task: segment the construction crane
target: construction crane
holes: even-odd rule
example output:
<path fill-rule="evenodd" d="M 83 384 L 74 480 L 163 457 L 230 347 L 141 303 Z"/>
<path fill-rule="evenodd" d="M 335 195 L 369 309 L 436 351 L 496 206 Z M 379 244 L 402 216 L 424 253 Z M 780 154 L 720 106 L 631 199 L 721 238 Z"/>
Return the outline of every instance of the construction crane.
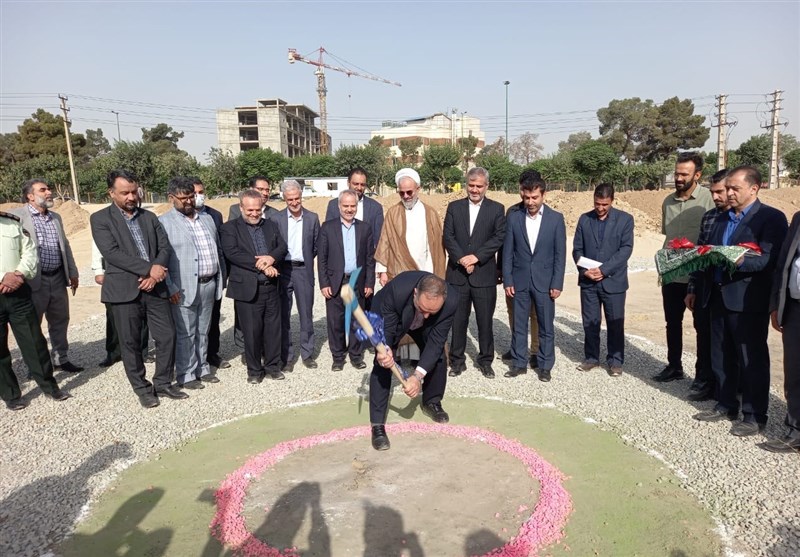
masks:
<path fill-rule="evenodd" d="M 317 60 L 312 60 L 305 57 L 292 48 L 288 49 L 288 60 L 291 65 L 297 61 L 312 65 L 317 68 L 314 73 L 317 77 L 317 91 L 319 99 L 321 137 L 321 153 L 328 153 L 329 151 L 327 128 L 327 115 L 326 96 L 327 92 L 324 68 L 344 73 L 349 77 L 355 76 L 381 82 L 400 87 L 400 83 L 383 78 L 366 72 L 362 73 L 343 67 L 329 65 L 323 61 L 323 54 L 326 53 L 331 56 L 338 59 L 336 56 L 321 47 L 318 49 L 319 57 Z"/>

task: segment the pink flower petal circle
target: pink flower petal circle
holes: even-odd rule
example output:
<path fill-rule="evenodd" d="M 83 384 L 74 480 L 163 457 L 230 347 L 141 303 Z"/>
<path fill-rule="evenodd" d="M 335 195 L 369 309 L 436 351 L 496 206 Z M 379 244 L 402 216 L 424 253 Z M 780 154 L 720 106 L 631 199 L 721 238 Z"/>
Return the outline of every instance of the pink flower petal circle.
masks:
<path fill-rule="evenodd" d="M 571 497 L 561 482 L 566 478 L 561 471 L 538 455 L 534 450 L 497 433 L 476 427 L 410 422 L 386 425 L 390 433 L 438 434 L 483 443 L 506 453 L 521 461 L 529 474 L 540 483 L 539 498 L 530 516 L 521 526 L 518 533 L 504 545 L 480 557 L 531 557 L 538 550 L 555 543 L 563 537 L 563 530 L 572 509 Z M 291 453 L 317 446 L 370 436 L 370 427 L 359 426 L 282 442 L 267 451 L 249 459 L 243 466 L 227 476 L 215 493 L 217 511 L 210 525 L 212 533 L 221 543 L 233 549 L 235 554 L 244 557 L 300 557 L 297 548 L 288 548 L 282 551 L 272 547 L 254 536 L 248 529 L 242 513 L 248 484 Z"/>

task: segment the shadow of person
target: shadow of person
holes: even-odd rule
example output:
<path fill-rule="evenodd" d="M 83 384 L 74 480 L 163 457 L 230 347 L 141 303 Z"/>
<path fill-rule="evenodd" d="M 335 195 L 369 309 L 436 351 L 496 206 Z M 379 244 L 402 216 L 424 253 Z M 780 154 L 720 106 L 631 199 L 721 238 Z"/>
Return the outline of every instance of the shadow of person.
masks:
<path fill-rule="evenodd" d="M 388 506 L 373 506 L 367 501 L 364 508 L 365 512 L 364 541 L 364 557 L 423 557 L 424 553 L 415 532 L 404 532 L 403 519 L 400 513 Z"/>
<path fill-rule="evenodd" d="M 91 493 L 89 482 L 93 476 L 107 469 L 116 461 L 130 458 L 132 454 L 129 443 L 117 443 L 105 447 L 99 450 L 73 470 L 62 476 L 49 476 L 35 481 L 13 491 L 0 502 L 0 555 L 13 555 L 19 552 L 12 549 L 18 544 L 15 540 L 17 532 L 25 532 L 26 546 L 30 548 L 39 548 L 41 553 L 45 553 L 44 549 L 59 541 L 70 532 L 83 507 L 89 500 Z"/>
<path fill-rule="evenodd" d="M 254 533 L 255 537 L 259 538 L 280 551 L 298 546 L 295 539 L 306 519 L 306 515 L 310 512 L 310 527 L 308 535 L 308 550 L 299 550 L 298 555 L 313 557 L 331 557 L 330 535 L 321 508 L 321 493 L 320 484 L 316 482 L 302 482 L 279 497 L 268 513 L 264 522 Z"/>
<path fill-rule="evenodd" d="M 114 555 L 119 550 L 125 550 L 126 555 L 146 555 L 150 557 L 160 557 L 166 553 L 173 535 L 173 530 L 165 527 L 146 532 L 138 526 L 151 510 L 159 503 L 165 492 L 161 487 L 142 491 L 130 498 L 120 506 L 105 526 L 93 534 L 75 534 L 70 540 L 68 545 L 76 551 L 66 551 L 64 556 L 75 555 Z"/>
<path fill-rule="evenodd" d="M 485 528 L 482 528 L 469 534 L 466 538 L 464 544 L 464 553 L 465 557 L 471 557 L 477 555 L 482 555 L 487 554 L 494 550 L 503 546 L 505 542 L 493 532 Z"/>
<path fill-rule="evenodd" d="M 218 557 L 224 554 L 225 548 L 212 534 L 209 527 L 207 534 L 208 538 L 204 547 L 199 557 Z M 216 505 L 215 490 L 210 488 L 202 490 L 196 501 L 207 503 L 213 507 Z"/>

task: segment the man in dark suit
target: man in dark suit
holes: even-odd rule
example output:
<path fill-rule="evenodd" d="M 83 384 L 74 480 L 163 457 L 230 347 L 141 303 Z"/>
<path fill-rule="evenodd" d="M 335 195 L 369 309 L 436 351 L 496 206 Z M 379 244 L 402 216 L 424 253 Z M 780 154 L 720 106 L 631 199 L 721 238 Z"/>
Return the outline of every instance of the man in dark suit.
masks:
<path fill-rule="evenodd" d="M 441 404 L 446 389 L 447 373 L 444 355 L 444 347 L 450 331 L 459 301 L 456 289 L 437 276 L 424 271 L 407 271 L 399 274 L 385 285 L 375 296 L 372 309 L 383 318 L 385 338 L 389 351 L 384 355 L 376 354 L 370 380 L 370 413 L 372 445 L 375 450 L 385 450 L 391 448 L 385 426 L 392 376 L 390 369 L 395 363 L 393 355 L 404 335 L 408 334 L 420 348 L 420 359 L 414 371 L 407 379 L 405 392 L 412 399 L 422 392 L 422 411 L 437 423 L 448 423 L 449 416 Z"/>
<path fill-rule="evenodd" d="M 613 208 L 614 188 L 609 184 L 600 184 L 594 190 L 594 210 L 580 216 L 574 237 L 572 257 L 578 268 L 584 338 L 584 361 L 578 366 L 578 370 L 589 371 L 599 365 L 600 345 L 601 307 L 605 316 L 607 327 L 607 364 L 609 374 L 613 377 L 621 376 L 624 359 L 624 320 L 626 292 L 628 288 L 627 263 L 632 253 L 634 220 L 631 215 L 623 211 Z"/>
<path fill-rule="evenodd" d="M 166 233 L 154 214 L 138 207 L 139 197 L 136 177 L 124 170 L 114 170 L 107 176 L 108 192 L 112 202 L 108 207 L 91 215 L 90 220 L 93 237 L 106 263 L 106 270 L 101 292 L 101 301 L 110 304 L 120 342 L 122 359 L 127 376 L 143 407 L 151 408 L 159 405 L 158 394 L 178 400 L 189 396 L 172 385 L 174 370 L 175 328 L 169 303 L 167 287 L 165 281 L 171 249 Z M 146 379 L 141 347 L 141 329 L 145 316 L 156 345 L 156 368 L 152 384 Z"/>
<path fill-rule="evenodd" d="M 225 369 L 230 367 L 230 363 L 220 357 L 219 353 L 220 345 L 220 333 L 221 307 L 222 299 L 214 301 L 208 337 L 208 348 L 207 363 L 211 366 L 220 369 Z M 195 205 L 196 211 L 200 214 L 208 214 L 214 222 L 218 235 L 223 223 L 222 213 L 212 207 L 206 205 L 205 187 L 201 180 L 196 177 L 190 177 L 194 184 L 195 196 Z M 226 265 L 222 265 L 222 287 L 225 288 L 227 280 L 227 270 Z"/>
<path fill-rule="evenodd" d="M 737 259 L 735 271 L 731 274 L 719 267 L 706 270 L 705 284 L 711 286 L 705 304 L 710 304 L 712 341 L 711 359 L 718 386 L 718 401 L 714 409 L 696 414 L 694 418 L 701 421 L 737 420 L 740 408 L 738 392 L 741 388 L 741 407 L 743 418 L 732 426 L 730 433 L 740 437 L 758 434 L 766 425 L 769 396 L 770 362 L 767 340 L 770 316 L 769 308 L 772 277 L 781 247 L 787 232 L 787 220 L 782 212 L 761 203 L 757 197 L 761 182 L 761 175 L 755 167 L 743 166 L 732 170 L 725 181 L 730 207 L 728 214 L 716 219 L 711 231 L 710 244 L 731 246 L 743 243 L 753 243 L 759 246 L 761 253 L 750 253 Z"/>
<path fill-rule="evenodd" d="M 488 172 L 484 168 L 474 167 L 467 174 L 467 197 L 450 203 L 447 208 L 443 230 L 444 245 L 449 257 L 445 279 L 459 291 L 459 302 L 452 326 L 452 340 L 449 353 L 450 369 L 449 375 L 453 377 L 460 375 L 466 368 L 465 361 L 466 338 L 471 308 L 474 303 L 478 331 L 479 351 L 477 363 L 484 377 L 494 378 L 495 374 L 491 366 L 494 356 L 494 340 L 492 322 L 496 306 L 497 290 L 497 276 L 496 255 L 503 243 L 506 225 L 503 205 L 485 197 L 489 184 Z"/>
<path fill-rule="evenodd" d="M 341 286 L 349 282 L 351 274 L 358 268 L 362 269 L 354 288 L 359 304 L 363 306 L 365 298 L 372 296 L 375 280 L 375 265 L 372 246 L 374 245 L 370 227 L 355 218 L 357 202 L 357 194 L 351 190 L 345 190 L 339 194 L 339 210 L 340 218 L 327 221 L 322 225 L 319 236 L 318 257 L 318 270 L 321 291 L 326 300 L 326 314 L 329 346 L 333 357 L 332 371 L 342 371 L 346 354 L 349 352 L 351 364 L 357 369 L 367 368 L 363 356 L 364 347 L 351 331 L 348 347 L 345 342 L 344 316 L 345 306 L 340 294 Z"/>
<path fill-rule="evenodd" d="M 544 205 L 546 186 L 544 180 L 531 176 L 520 183 L 520 193 L 526 210 L 511 213 L 508 218 L 503 253 L 503 278 L 506 295 L 514 298 L 514 324 L 512 342 L 512 367 L 504 376 L 513 377 L 527 373 L 528 355 L 528 321 L 531 305 L 535 307 L 539 332 L 539 344 L 537 373 L 540 380 L 546 382 L 550 381 L 552 368 L 555 362 L 554 336 L 555 299 L 559 297 L 563 289 L 566 255 L 566 233 L 563 215 Z"/>
<path fill-rule="evenodd" d="M 266 376 L 275 379 L 284 379 L 284 374 L 280 370 L 280 344 L 276 341 L 280 336 L 281 328 L 280 305 L 277 264 L 286 258 L 287 246 L 274 222 L 262 216 L 263 201 L 258 191 L 247 190 L 240 194 L 240 217 L 224 223 L 221 233 L 222 250 L 230 266 L 228 281 L 227 296 L 233 299 L 241 323 L 249 384 L 260 384 Z"/>
<path fill-rule="evenodd" d="M 347 176 L 349 189 L 357 193 L 358 199 L 357 210 L 355 218 L 364 222 L 371 228 L 373 242 L 372 251 L 374 252 L 375 246 L 380 238 L 384 220 L 383 206 L 380 203 L 364 195 L 367 185 L 368 180 L 366 170 L 360 167 L 354 167 Z M 340 215 L 338 204 L 338 199 L 332 199 L 329 203 L 326 212 L 325 220 L 339 219 Z"/>
<path fill-rule="evenodd" d="M 784 354 L 784 388 L 787 404 L 787 413 L 785 421 L 789 431 L 780 439 L 773 439 L 761 445 L 764 449 L 772 452 L 789 453 L 796 453 L 800 451 L 800 344 L 798 340 L 800 336 L 800 210 L 794 216 L 786 239 L 783 244 L 777 261 L 770 301 L 771 320 L 773 328 L 782 334 Z"/>
<path fill-rule="evenodd" d="M 296 298 L 300 325 L 300 356 L 305 367 L 311 369 L 318 367 L 314 357 L 315 344 L 313 320 L 313 309 L 315 280 L 314 273 L 314 259 L 317 254 L 317 244 L 320 228 L 318 216 L 302 207 L 302 188 L 296 180 L 288 180 L 283 183 L 281 189 L 288 209 L 279 212 L 271 217 L 276 224 L 281 235 L 287 244 L 288 251 L 285 259 L 279 263 L 282 332 L 281 337 L 281 365 L 283 371 L 292 371 L 294 363 L 294 352 L 290 325 L 293 297 Z"/>

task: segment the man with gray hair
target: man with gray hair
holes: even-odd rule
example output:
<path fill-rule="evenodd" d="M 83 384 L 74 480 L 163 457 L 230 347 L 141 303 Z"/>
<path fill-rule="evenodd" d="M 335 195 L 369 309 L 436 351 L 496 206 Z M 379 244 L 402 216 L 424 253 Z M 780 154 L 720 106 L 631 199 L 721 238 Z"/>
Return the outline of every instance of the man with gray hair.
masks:
<path fill-rule="evenodd" d="M 322 226 L 319 234 L 318 257 L 318 269 L 321 292 L 326 300 L 326 314 L 329 346 L 333 357 L 332 371 L 343 371 L 345 356 L 349 352 L 351 364 L 357 369 L 366 369 L 363 354 L 363 347 L 351 330 L 348 346 L 345 340 L 344 316 L 345 307 L 340 295 L 342 285 L 349 283 L 352 273 L 361 268 L 354 290 L 359 304 L 363 306 L 365 298 L 372 296 L 375 279 L 375 264 L 372 253 L 373 240 L 371 227 L 362 221 L 355 219 L 358 200 L 357 194 L 351 190 L 344 190 L 339 195 L 339 208 L 340 218 L 326 221 Z"/>
<path fill-rule="evenodd" d="M 311 369 L 317 369 L 317 364 L 314 358 L 315 342 L 313 320 L 313 309 L 315 280 L 314 275 L 314 259 L 317 254 L 317 245 L 320 229 L 320 224 L 317 214 L 304 208 L 302 204 L 302 188 L 296 180 L 286 180 L 280 186 L 287 208 L 272 215 L 271 219 L 277 225 L 279 232 L 287 244 L 288 251 L 284 260 L 279 263 L 279 290 L 281 310 L 281 361 L 282 371 L 289 372 L 293 371 L 295 356 L 292 339 L 290 322 L 294 296 L 297 302 L 297 307 L 300 323 L 300 356 L 305 367 Z"/>
<path fill-rule="evenodd" d="M 449 256 L 446 277 L 447 282 L 459 291 L 459 301 L 453 322 L 452 341 L 450 352 L 451 377 L 459 376 L 466 368 L 465 355 L 467 331 L 472 304 L 474 305 L 478 330 L 479 352 L 476 363 L 485 377 L 490 379 L 496 376 L 491 366 L 494 356 L 494 340 L 492 322 L 496 305 L 497 291 L 497 252 L 503 244 L 505 235 L 504 205 L 485 197 L 489 184 L 489 175 L 485 168 L 473 167 L 467 174 L 467 197 L 449 203 L 444 221 L 444 244 Z"/>
<path fill-rule="evenodd" d="M 22 189 L 22 199 L 25 206 L 12 212 L 18 216 L 23 227 L 33 240 L 37 249 L 39 264 L 37 273 L 29 282 L 32 300 L 40 323 L 43 316 L 47 317 L 54 369 L 75 373 L 84 369 L 69 362 L 67 333 L 70 319 L 67 287 L 71 288 L 73 295 L 79 286 L 78 272 L 69 242 L 66 236 L 60 215 L 50 210 L 54 205 L 52 192 L 48 184 L 42 179 L 35 178 L 25 182 Z"/>

